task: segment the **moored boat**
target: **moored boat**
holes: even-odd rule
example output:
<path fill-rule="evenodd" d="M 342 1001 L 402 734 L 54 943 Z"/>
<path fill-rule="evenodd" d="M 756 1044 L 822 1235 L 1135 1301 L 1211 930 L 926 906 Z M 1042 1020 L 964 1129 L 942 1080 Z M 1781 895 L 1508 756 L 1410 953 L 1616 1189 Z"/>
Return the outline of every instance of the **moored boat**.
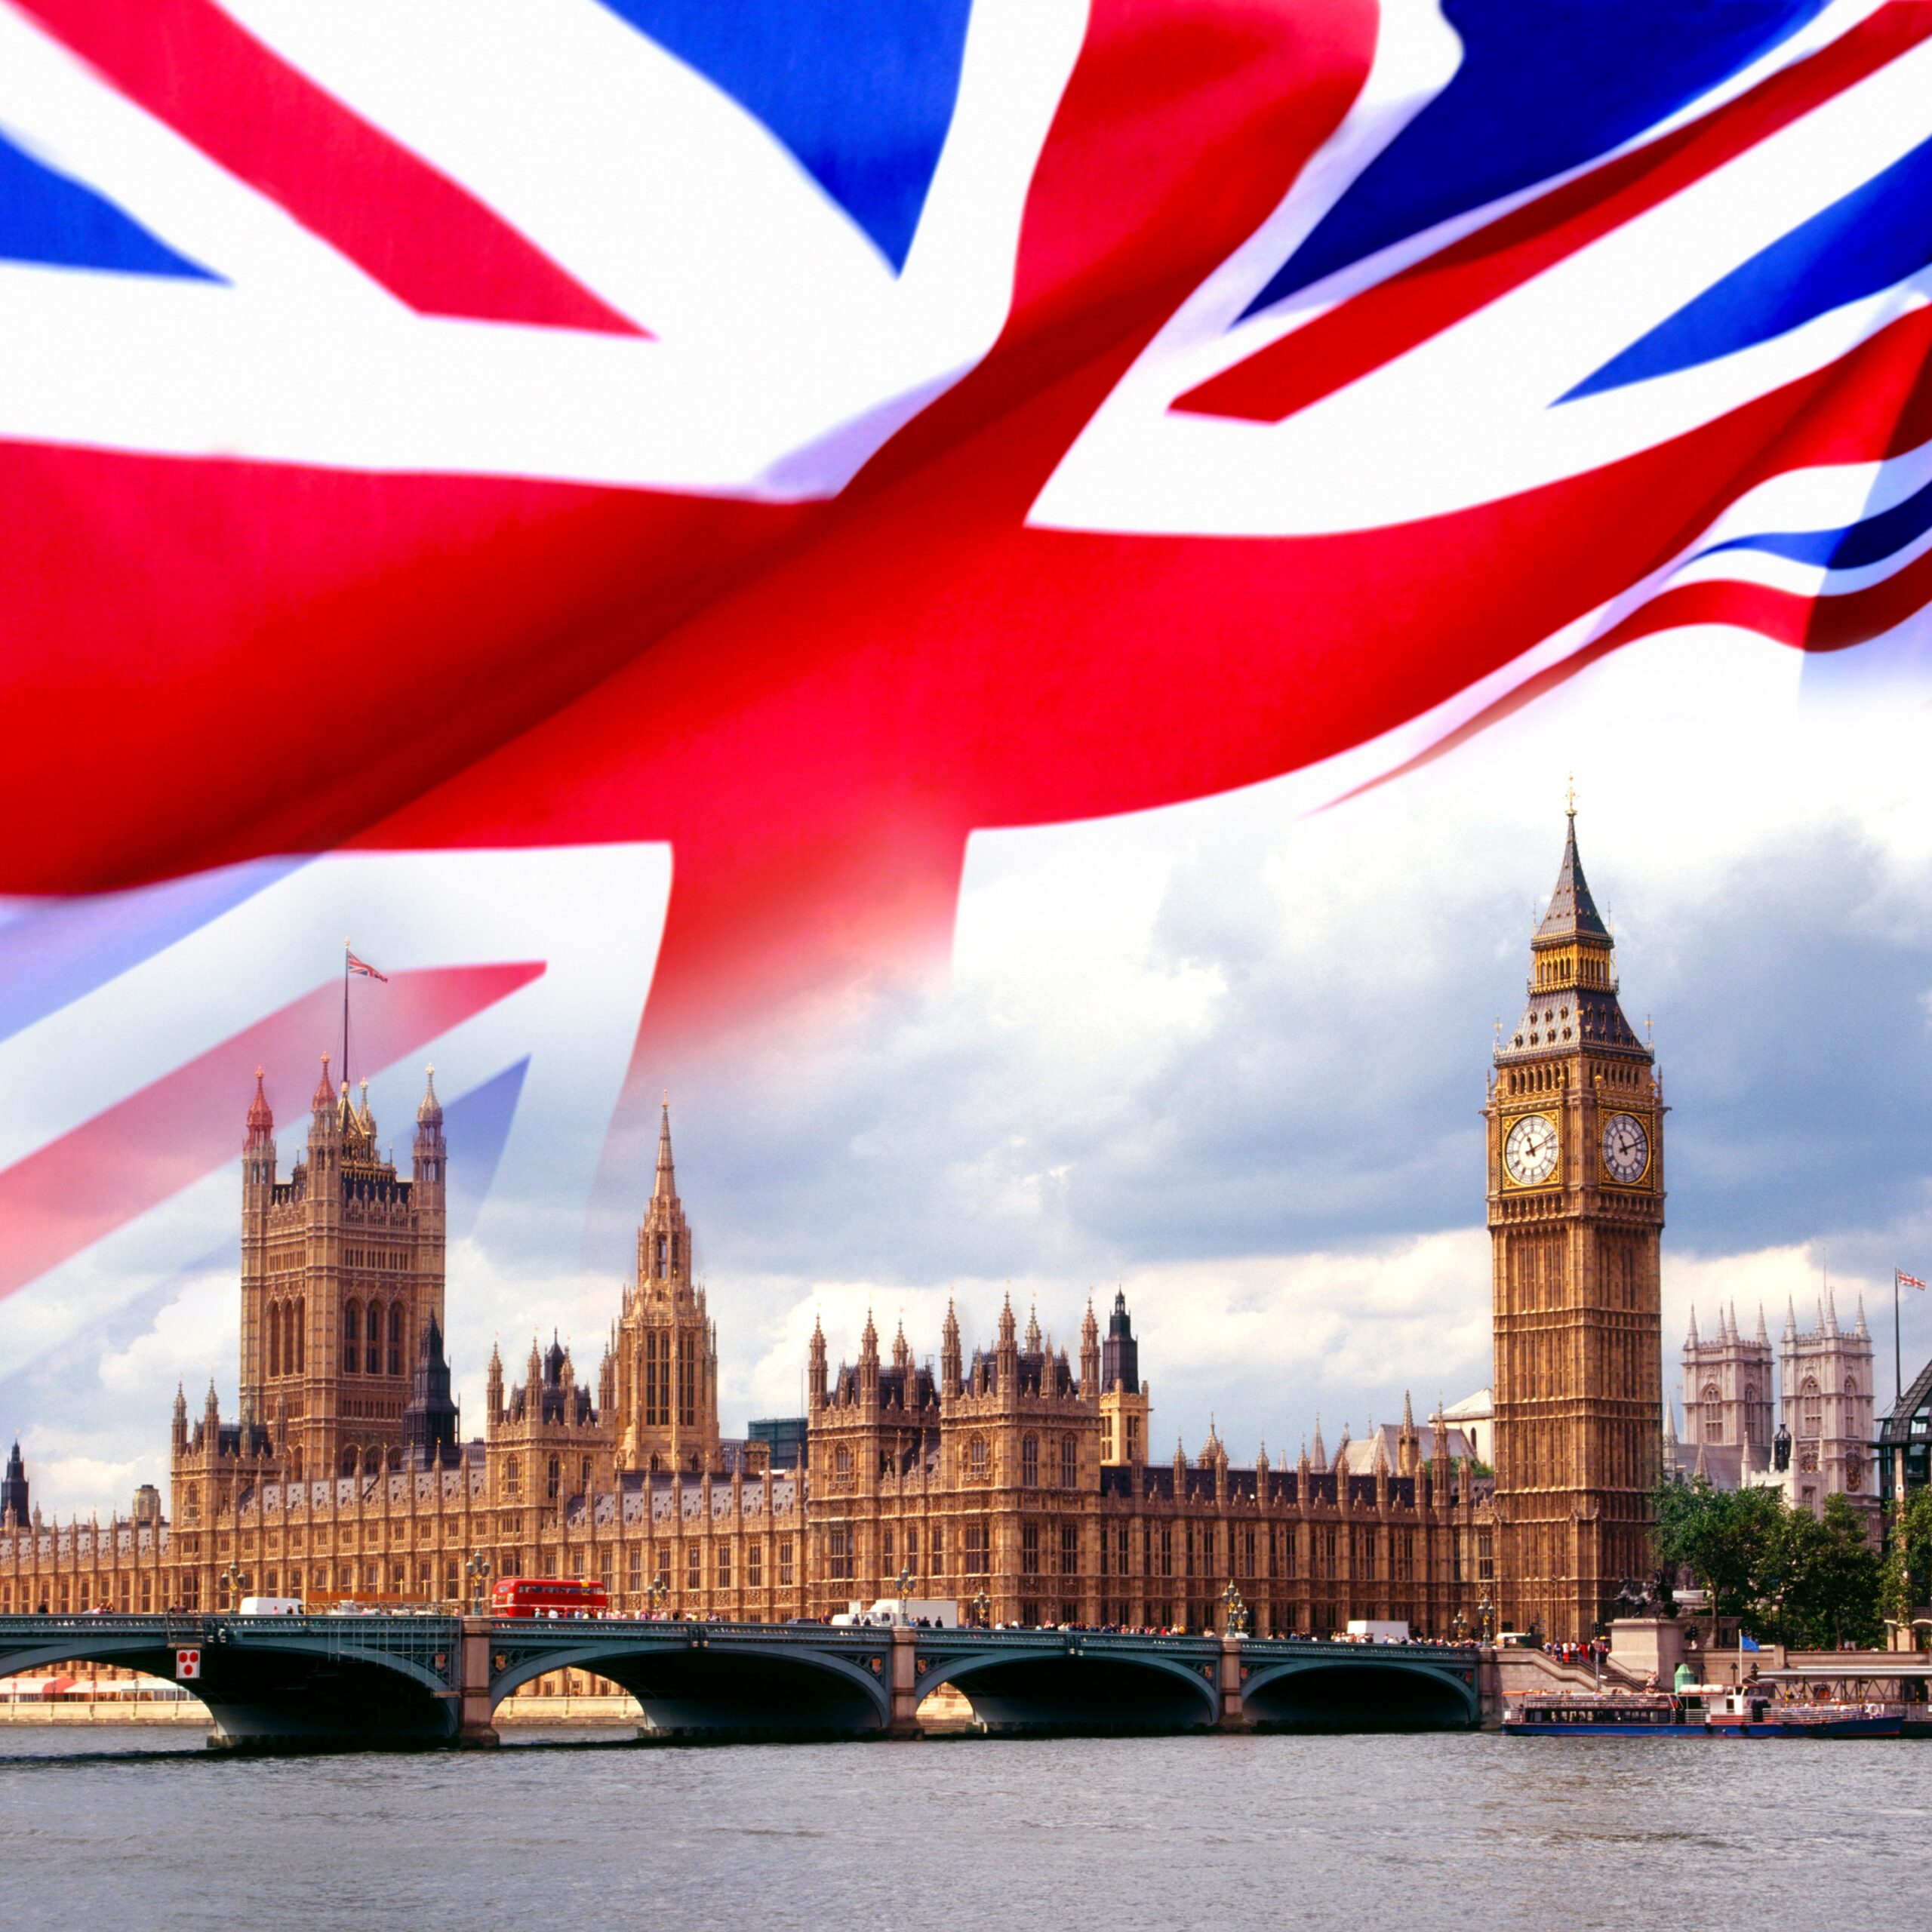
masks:
<path fill-rule="evenodd" d="M 1754 1686 L 1734 1690 L 1716 1686 L 1697 1686 L 1678 1691 L 1536 1693 L 1506 1705 L 1501 1725 L 1505 1734 L 1514 1736 L 1579 1735 L 1744 1738 L 1881 1737 L 1900 1735 L 1904 1717 L 1902 1706 L 1877 1703 L 1781 1702 Z"/>
<path fill-rule="evenodd" d="M 1662 1692 L 1627 1693 L 1567 1692 L 1527 1695 L 1506 1705 L 1502 1721 L 1503 1734 L 1513 1736 L 1607 1735 L 1658 1737 L 1703 1736 L 1706 1730 L 1703 1709 L 1696 1700 Z"/>

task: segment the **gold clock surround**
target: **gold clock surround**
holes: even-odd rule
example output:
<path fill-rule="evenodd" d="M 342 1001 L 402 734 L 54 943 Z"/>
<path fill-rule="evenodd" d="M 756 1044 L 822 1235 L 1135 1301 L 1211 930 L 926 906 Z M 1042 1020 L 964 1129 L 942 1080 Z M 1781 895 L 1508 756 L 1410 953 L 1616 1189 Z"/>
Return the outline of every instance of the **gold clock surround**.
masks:
<path fill-rule="evenodd" d="M 1507 1191 L 1531 1192 L 1560 1187 L 1563 1180 L 1563 1138 L 1560 1119 L 1556 1112 L 1546 1107 L 1530 1107 L 1506 1116 L 1501 1121 L 1498 1144 L 1503 1187 Z M 1549 1172 L 1538 1180 L 1526 1180 L 1518 1178 L 1511 1170 L 1508 1150 L 1510 1137 L 1523 1121 L 1533 1118 L 1546 1123 L 1556 1141 L 1556 1156 Z"/>
<path fill-rule="evenodd" d="M 1598 1185 L 1613 1189 L 1638 1192 L 1653 1192 L 1656 1148 L 1655 1121 L 1649 1114 L 1629 1107 L 1620 1107 L 1604 1115 L 1598 1125 L 1596 1149 Z M 1641 1172 L 1631 1179 L 1621 1179 L 1609 1169 L 1603 1143 L 1604 1133 L 1611 1120 L 1626 1116 L 1635 1121 L 1644 1137 L 1644 1159 Z"/>

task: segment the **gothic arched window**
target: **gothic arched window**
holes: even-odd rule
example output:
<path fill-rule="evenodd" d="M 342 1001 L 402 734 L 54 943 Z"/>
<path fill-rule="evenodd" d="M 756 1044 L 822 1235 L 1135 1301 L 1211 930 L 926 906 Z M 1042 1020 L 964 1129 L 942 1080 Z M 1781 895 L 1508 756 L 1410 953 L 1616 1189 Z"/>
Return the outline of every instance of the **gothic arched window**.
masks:
<path fill-rule="evenodd" d="M 580 1494 L 586 1496 L 590 1494 L 592 1487 L 592 1463 L 589 1457 L 582 1459 L 580 1468 Z"/>
<path fill-rule="evenodd" d="M 267 1331 L 267 1374 L 272 1377 L 281 1374 L 281 1311 L 278 1305 L 271 1304 L 268 1312 Z"/>
<path fill-rule="evenodd" d="M 291 1306 L 291 1321 L 289 1335 L 291 1373 L 300 1373 L 305 1367 L 305 1302 L 299 1297 Z"/>
<path fill-rule="evenodd" d="M 852 1470 L 852 1457 L 850 1447 L 841 1444 L 835 1449 L 833 1461 L 835 1478 L 842 1481 L 850 1478 Z"/>
<path fill-rule="evenodd" d="M 382 1374 L 381 1345 L 383 1333 L 382 1314 L 379 1304 L 373 1300 L 368 1309 L 366 1330 L 367 1340 L 366 1372 L 372 1376 Z"/>
<path fill-rule="evenodd" d="M 1721 1443 L 1724 1438 L 1723 1416 L 1721 1393 L 1717 1384 L 1709 1384 L 1703 1391 L 1703 1416 L 1701 1441 L 1711 1444 Z"/>
<path fill-rule="evenodd" d="M 1039 1481 L 1038 1462 L 1038 1443 L 1036 1435 L 1029 1434 L 1023 1438 L 1021 1453 L 1021 1477 L 1023 1485 L 1028 1487 L 1037 1487 Z"/>
<path fill-rule="evenodd" d="M 547 1464 L 546 1494 L 548 1500 L 554 1502 L 558 1500 L 561 1487 L 561 1468 L 559 1458 L 553 1454 L 549 1457 Z"/>
<path fill-rule="evenodd" d="M 400 1302 L 391 1305 L 388 1322 L 388 1372 L 392 1377 L 403 1374 L 403 1309 Z"/>
<path fill-rule="evenodd" d="M 1758 1393 L 1755 1383 L 1746 1383 L 1743 1393 L 1744 1405 L 1743 1428 L 1743 1439 L 1747 1441 L 1757 1441 L 1756 1411 Z"/>
<path fill-rule="evenodd" d="M 969 1447 L 969 1466 L 974 1478 L 983 1479 L 987 1473 L 988 1461 L 986 1440 L 983 1436 L 976 1435 L 971 1438 Z"/>
<path fill-rule="evenodd" d="M 352 1300 L 346 1306 L 343 1327 L 343 1371 L 352 1374 L 358 1373 L 359 1361 L 359 1341 L 361 1309 L 358 1302 Z M 355 1472 L 352 1465 L 343 1473 L 352 1474 Z"/>
<path fill-rule="evenodd" d="M 342 1463 L 341 1475 L 346 1478 L 353 1478 L 357 1471 L 359 1458 L 358 1453 L 353 1447 L 344 1451 Z"/>
<path fill-rule="evenodd" d="M 520 1494 L 520 1460 L 516 1456 L 511 1456 L 506 1459 L 503 1475 L 503 1491 L 506 1497 L 515 1497 Z"/>
<path fill-rule="evenodd" d="M 1068 1489 L 1076 1487 L 1078 1481 L 1078 1455 L 1076 1440 L 1072 1435 L 1063 1437 L 1060 1454 L 1060 1487 Z"/>
<path fill-rule="evenodd" d="M 1822 1399 L 1819 1385 L 1815 1379 L 1807 1376 L 1803 1381 L 1801 1389 L 1801 1424 L 1802 1433 L 1815 1437 L 1822 1429 Z"/>

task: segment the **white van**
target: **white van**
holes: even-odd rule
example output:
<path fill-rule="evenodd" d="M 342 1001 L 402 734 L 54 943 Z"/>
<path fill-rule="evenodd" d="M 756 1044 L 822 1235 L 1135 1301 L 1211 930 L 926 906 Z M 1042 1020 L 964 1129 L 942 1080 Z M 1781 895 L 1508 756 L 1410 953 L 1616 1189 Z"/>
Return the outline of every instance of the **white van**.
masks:
<path fill-rule="evenodd" d="M 851 1600 L 845 1613 L 834 1615 L 830 1620 L 834 1626 L 890 1627 L 897 1625 L 924 1625 L 936 1628 L 957 1629 L 959 1623 L 958 1600 L 888 1598 L 876 1600 L 868 1610 L 860 1599 Z"/>
<path fill-rule="evenodd" d="M 303 1606 L 300 1598 L 261 1596 L 245 1596 L 242 1601 L 238 1614 L 245 1617 L 263 1616 L 298 1616 L 303 1613 Z"/>
<path fill-rule="evenodd" d="M 1352 1619 L 1348 1621 L 1346 1634 L 1350 1638 L 1369 1642 L 1406 1643 L 1410 1640 L 1410 1626 L 1405 1620 Z"/>

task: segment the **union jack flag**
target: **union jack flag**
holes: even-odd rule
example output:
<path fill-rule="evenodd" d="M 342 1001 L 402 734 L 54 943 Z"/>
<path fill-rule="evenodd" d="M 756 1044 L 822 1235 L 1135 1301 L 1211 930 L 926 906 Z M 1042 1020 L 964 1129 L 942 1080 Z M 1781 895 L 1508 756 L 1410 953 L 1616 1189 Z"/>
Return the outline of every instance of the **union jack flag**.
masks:
<path fill-rule="evenodd" d="M 5 1075 L 45 1078 L 51 1097 L 0 1131 L 0 1292 L 63 1266 L 137 1209 L 87 1193 L 102 1145 L 167 1122 L 172 1152 L 143 1178 L 153 1207 L 226 1161 L 249 1067 L 328 1037 L 294 955 L 245 1026 L 215 1011 L 79 1080 L 60 1041 L 134 1035 L 146 972 L 272 906 L 340 922 L 383 897 L 397 983 L 362 1047 L 377 1066 L 510 1004 L 584 1023 L 569 962 L 614 946 L 637 975 L 592 1030 L 645 1091 L 654 1051 L 946 933 L 971 831 L 1125 812 L 1305 770 L 1332 796 L 1435 753 L 1635 637 L 1721 626 L 1812 651 L 1922 645 L 1932 580 L 1932 5 L 1890 0 L 0 0 L 0 716 Z M 429 928 L 419 855 L 494 867 L 485 908 Z M 668 912 L 592 930 L 670 851 Z"/>
<path fill-rule="evenodd" d="M 351 950 L 346 949 L 345 966 L 346 973 L 370 977 L 380 983 L 387 983 L 389 977 L 362 960 Z"/>
<path fill-rule="evenodd" d="M 1897 1286 L 1923 1291 L 1927 1287 L 1925 1281 L 1900 1270 L 1894 1270 Z"/>

